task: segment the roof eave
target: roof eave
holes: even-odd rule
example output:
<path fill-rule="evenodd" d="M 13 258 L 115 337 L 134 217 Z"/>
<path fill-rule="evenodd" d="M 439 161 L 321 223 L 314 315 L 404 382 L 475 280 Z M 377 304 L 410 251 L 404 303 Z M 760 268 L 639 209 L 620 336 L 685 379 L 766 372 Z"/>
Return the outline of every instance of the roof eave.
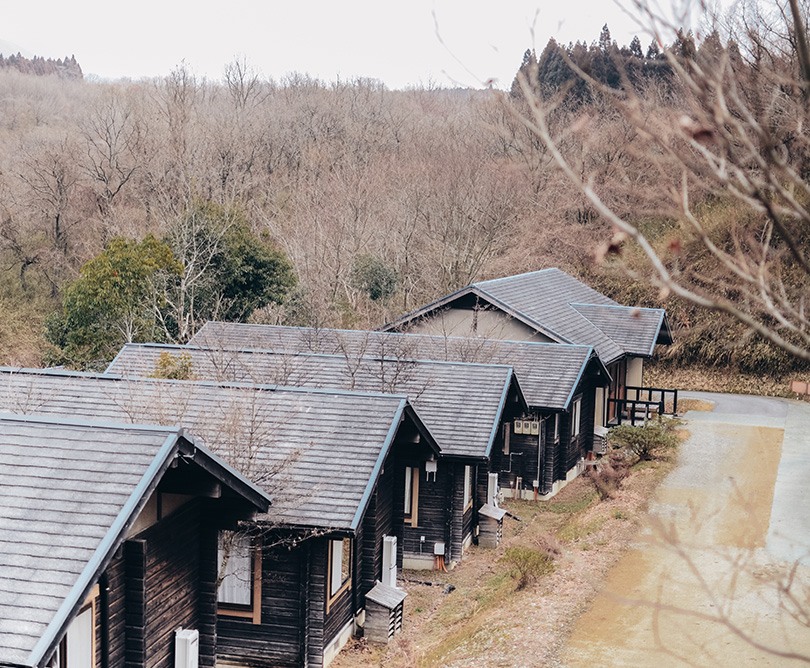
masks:
<path fill-rule="evenodd" d="M 404 416 L 407 401 L 404 397 L 400 402 L 395 415 L 392 421 L 387 435 L 379 454 L 363 495 L 359 503 L 350 527 L 352 531 L 356 531 L 361 521 L 386 457 L 392 445 L 397 432 Z"/>
<path fill-rule="evenodd" d="M 227 486 L 253 505 L 260 512 L 266 512 L 272 503 L 272 497 L 262 489 L 226 464 L 223 460 L 206 448 L 196 443 L 193 438 L 182 433 L 183 437 L 179 445 L 180 451 L 191 458 L 197 465 L 216 479 Z"/>
<path fill-rule="evenodd" d="M 79 610 L 100 575 L 108 565 L 132 524 L 148 500 L 162 476 L 171 463 L 178 449 L 178 443 L 181 437 L 180 429 L 168 435 L 160 449 L 107 532 L 44 632 L 35 645 L 29 656 L 29 665 L 40 666 L 52 655 L 73 617 Z"/>

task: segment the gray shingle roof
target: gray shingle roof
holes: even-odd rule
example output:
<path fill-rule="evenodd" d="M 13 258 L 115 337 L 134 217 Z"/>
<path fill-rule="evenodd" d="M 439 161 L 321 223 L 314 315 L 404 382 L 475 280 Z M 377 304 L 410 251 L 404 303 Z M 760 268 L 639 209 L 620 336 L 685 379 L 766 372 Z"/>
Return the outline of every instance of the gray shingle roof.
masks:
<path fill-rule="evenodd" d="M 0 412 L 76 416 L 97 420 L 153 424 L 180 424 L 198 440 L 268 492 L 274 501 L 265 519 L 284 524 L 342 530 L 355 529 L 404 412 L 421 425 L 402 396 L 249 385 L 119 378 L 112 375 L 46 371 L 0 369 Z"/>
<path fill-rule="evenodd" d="M 151 470 L 162 465 L 173 452 L 181 433 L 178 429 L 150 429 L 51 422 L 42 419 L 1 416 L 0 421 L 0 615 L 0 664 L 38 665 L 51 642 L 55 642 L 73 607 L 80 603 L 101 561 L 118 545 L 129 520 L 141 509 Z"/>
<path fill-rule="evenodd" d="M 488 455 L 500 421 L 508 391 L 513 382 L 512 368 L 508 366 L 430 361 L 418 361 L 308 353 L 279 353 L 257 350 L 232 350 L 147 344 L 127 344 L 107 370 L 122 376 L 146 376 L 153 372 L 161 353 L 186 354 L 191 357 L 193 374 L 202 379 L 225 381 L 243 381 L 308 387 L 406 394 L 441 448 L 443 455 L 484 458 Z M 522 401 L 520 389 L 515 390 Z"/>
<path fill-rule="evenodd" d="M 528 404 L 536 408 L 559 410 L 567 408 L 578 383 L 588 364 L 598 365 L 606 373 L 591 347 L 585 346 L 536 343 L 370 331 L 302 328 L 215 322 L 208 322 L 191 340 L 195 345 L 223 349 L 247 349 L 348 354 L 352 356 L 375 355 L 398 359 L 426 359 L 512 365 Z"/>
<path fill-rule="evenodd" d="M 663 310 L 625 307 L 555 267 L 543 270 L 480 282 L 471 285 L 401 317 L 383 328 L 400 327 L 413 319 L 425 316 L 467 294 L 474 294 L 560 343 L 570 343 L 593 346 L 606 365 L 626 354 L 650 355 L 658 337 L 658 329 L 654 330 L 648 325 L 657 319 L 659 330 L 664 321 Z M 603 310 L 592 310 L 593 320 L 573 305 L 611 306 L 621 309 L 628 315 L 640 312 L 645 314 L 643 318 L 619 317 L 617 313 L 608 318 Z"/>
<path fill-rule="evenodd" d="M 641 356 L 651 356 L 665 317 L 665 313 L 663 309 L 637 308 L 615 305 L 601 305 L 572 303 L 571 307 L 591 322 L 622 348 L 626 353 Z"/>

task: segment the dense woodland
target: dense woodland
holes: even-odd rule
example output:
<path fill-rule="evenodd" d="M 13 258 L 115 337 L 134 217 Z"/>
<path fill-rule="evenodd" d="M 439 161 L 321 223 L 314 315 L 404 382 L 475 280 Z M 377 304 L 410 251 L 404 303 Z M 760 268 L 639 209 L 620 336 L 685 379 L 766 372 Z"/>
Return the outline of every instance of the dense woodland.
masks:
<path fill-rule="evenodd" d="M 73 55 L 69 57 L 55 59 L 36 56 L 30 59 L 18 53 L 5 57 L 0 53 L 0 70 L 14 70 L 26 74 L 40 76 L 56 76 L 60 78 L 75 79 L 83 79 L 83 71 Z"/>
<path fill-rule="evenodd" d="M 668 307 L 678 342 L 669 352 L 670 360 L 763 373 L 786 364 L 787 356 L 746 335 L 743 328 L 715 314 L 701 312 L 651 288 L 647 264 L 630 244 L 603 262 L 593 259 L 614 233 L 556 168 L 547 149 L 523 121 L 525 102 L 516 83 L 511 92 L 430 88 L 394 91 L 367 79 L 326 84 L 301 75 L 278 81 L 263 80 L 245 61 L 226 65 L 222 81 L 207 81 L 182 66 L 162 79 L 111 83 L 31 75 L 0 67 L 0 354 L 5 364 L 65 363 L 86 368 L 99 367 L 125 339 L 184 341 L 209 317 L 304 325 L 371 327 L 473 281 L 554 266 L 579 277 L 624 303 Z M 551 41 L 538 57 L 529 49 L 519 70 L 539 97 L 558 102 L 549 118 L 562 150 L 610 205 L 634 219 L 664 249 L 676 247 L 684 266 L 697 266 L 709 282 L 713 268 L 697 241 L 680 231 L 678 220 L 653 215 L 679 176 L 654 167 L 636 129 L 570 67 L 571 63 L 612 88 L 630 87 L 653 102 L 650 124 L 687 112 L 694 102 L 680 86 L 661 50 L 672 49 L 682 58 L 709 59 L 719 39 L 716 33 L 698 43 L 688 34 L 673 45 L 615 45 L 606 27 L 596 42 L 565 47 Z M 732 244 L 739 214 L 734 204 L 696 189 L 720 239 Z M 755 66 L 740 55 L 738 68 Z"/>

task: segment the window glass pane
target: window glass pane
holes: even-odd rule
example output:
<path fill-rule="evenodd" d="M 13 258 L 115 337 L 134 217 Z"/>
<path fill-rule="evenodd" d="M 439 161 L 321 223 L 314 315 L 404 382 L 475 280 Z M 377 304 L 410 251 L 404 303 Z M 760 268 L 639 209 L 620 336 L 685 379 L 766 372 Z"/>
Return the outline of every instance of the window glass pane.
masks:
<path fill-rule="evenodd" d="M 63 668 L 92 668 L 93 663 L 92 658 L 93 610 L 91 606 L 82 612 L 71 622 L 66 634 L 66 656 L 62 664 Z"/>
<path fill-rule="evenodd" d="M 218 549 L 219 575 L 221 579 L 218 595 L 218 602 L 227 604 L 250 606 L 252 597 L 253 573 L 253 561 L 251 551 L 251 541 L 249 536 L 229 531 L 222 531 L 219 535 L 220 539 Z"/>
<path fill-rule="evenodd" d="M 343 566 L 344 543 L 349 541 L 341 540 L 331 541 L 331 561 L 330 584 L 330 595 L 336 594 L 343 582 L 342 578 Z"/>
<path fill-rule="evenodd" d="M 412 491 L 413 469 L 412 467 L 405 467 L 405 491 L 404 495 L 405 499 L 404 504 L 404 512 L 406 517 L 410 516 L 412 511 L 411 499 Z"/>
<path fill-rule="evenodd" d="M 341 581 L 341 585 L 349 579 L 351 571 L 351 541 L 347 539 L 342 541 L 342 558 Z"/>
<path fill-rule="evenodd" d="M 463 504 L 465 508 L 471 499 L 471 466 L 465 466 L 464 473 L 464 491 Z"/>

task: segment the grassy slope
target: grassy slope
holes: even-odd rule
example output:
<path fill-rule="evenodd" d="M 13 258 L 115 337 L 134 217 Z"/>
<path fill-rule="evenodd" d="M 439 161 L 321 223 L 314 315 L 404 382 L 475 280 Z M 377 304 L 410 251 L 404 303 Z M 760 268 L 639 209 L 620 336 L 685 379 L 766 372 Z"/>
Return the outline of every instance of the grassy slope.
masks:
<path fill-rule="evenodd" d="M 386 648 L 373 647 L 361 640 L 355 641 L 331 664 L 336 668 L 356 668 L 375 665 L 405 667 L 546 665 L 557 654 L 579 614 L 587 608 L 609 568 L 615 563 L 638 530 L 638 521 L 659 481 L 674 466 L 675 454 L 670 452 L 666 457 L 637 466 L 612 500 L 600 501 L 589 480 L 579 477 L 549 502 L 507 502 L 506 506 L 520 521 L 506 517 L 503 542 L 496 551 L 472 547 L 461 564 L 450 573 L 424 572 L 405 572 L 406 608 L 405 631 Z M 521 590 L 503 558 L 506 548 L 520 546 L 534 549 L 550 543 L 559 545 L 563 551 L 554 571 Z M 456 590 L 446 594 L 442 588 L 406 581 L 418 580 L 452 584 Z"/>

